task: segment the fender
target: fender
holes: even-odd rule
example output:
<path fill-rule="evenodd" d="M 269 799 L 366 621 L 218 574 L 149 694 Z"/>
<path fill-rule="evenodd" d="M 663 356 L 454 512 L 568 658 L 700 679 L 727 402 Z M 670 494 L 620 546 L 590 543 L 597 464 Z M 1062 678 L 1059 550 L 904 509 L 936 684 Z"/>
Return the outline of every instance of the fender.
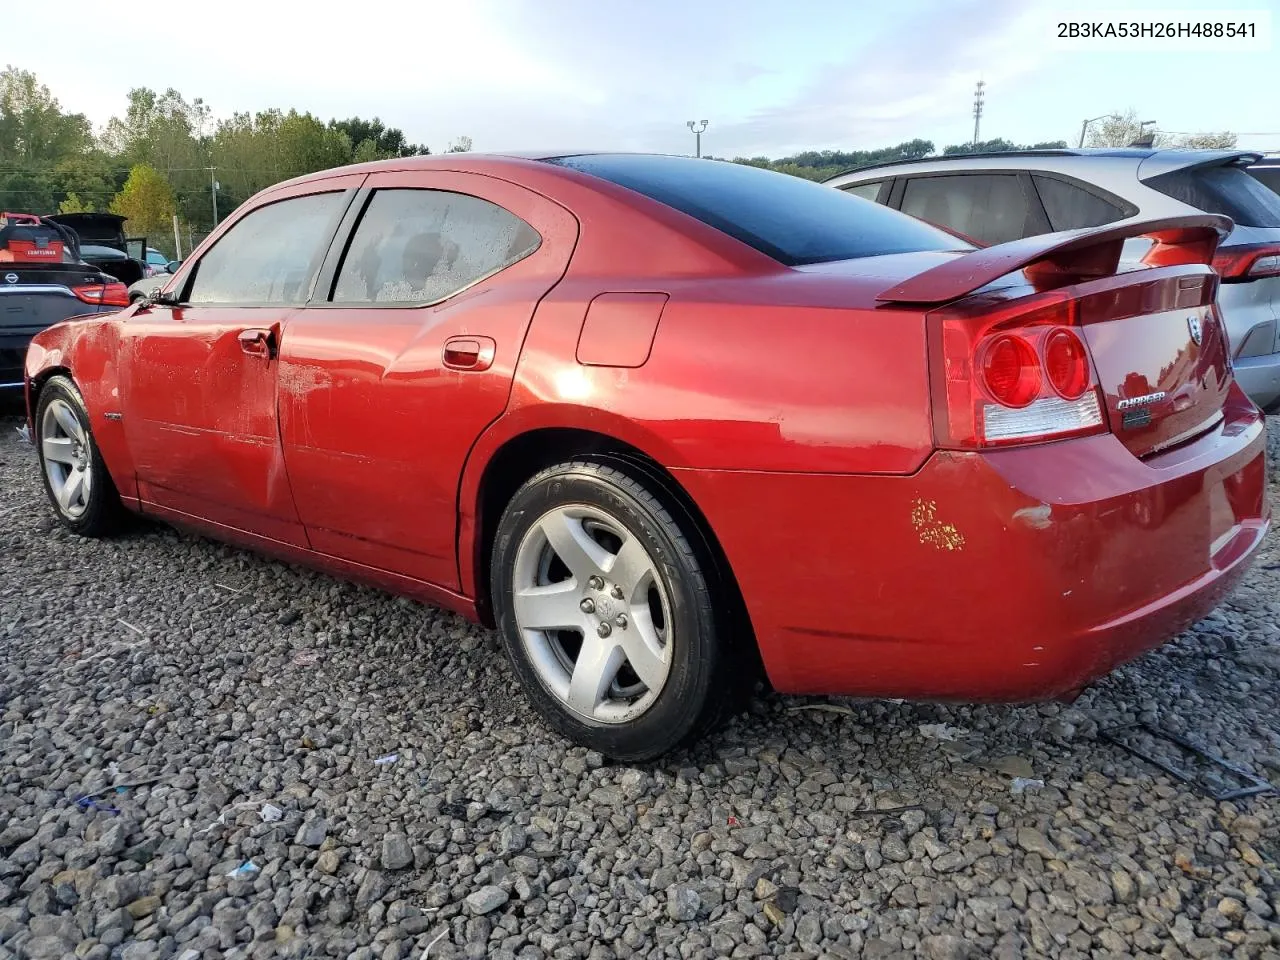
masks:
<path fill-rule="evenodd" d="M 603 435 L 631 446 L 668 468 L 688 465 L 679 450 L 636 421 L 601 409 L 576 404 L 542 402 L 534 405 L 515 405 L 489 426 L 473 446 L 464 466 L 458 496 L 458 560 L 461 593 L 470 597 L 477 597 L 479 587 L 474 559 L 478 554 L 480 484 L 486 469 L 500 449 L 511 440 L 540 429 L 577 429 Z"/>
<path fill-rule="evenodd" d="M 120 357 L 118 324 L 122 315 L 118 312 L 105 315 L 90 315 L 64 320 L 38 333 L 33 339 L 27 351 L 24 368 L 29 421 L 34 429 L 33 387 L 54 373 L 65 372 L 74 380 L 84 400 L 94 438 L 109 473 L 126 506 L 137 508 L 138 499 L 133 462 L 126 442 L 121 418 Z"/>

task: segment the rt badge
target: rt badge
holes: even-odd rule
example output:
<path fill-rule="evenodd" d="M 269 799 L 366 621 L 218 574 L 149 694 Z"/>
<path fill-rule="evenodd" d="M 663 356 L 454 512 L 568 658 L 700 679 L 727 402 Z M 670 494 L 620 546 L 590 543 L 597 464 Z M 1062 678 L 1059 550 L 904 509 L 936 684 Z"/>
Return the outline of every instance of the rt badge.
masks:
<path fill-rule="evenodd" d="M 1202 324 L 1200 319 L 1197 315 L 1193 315 L 1187 318 L 1187 324 L 1192 341 L 1198 346 L 1202 344 L 1203 333 Z"/>

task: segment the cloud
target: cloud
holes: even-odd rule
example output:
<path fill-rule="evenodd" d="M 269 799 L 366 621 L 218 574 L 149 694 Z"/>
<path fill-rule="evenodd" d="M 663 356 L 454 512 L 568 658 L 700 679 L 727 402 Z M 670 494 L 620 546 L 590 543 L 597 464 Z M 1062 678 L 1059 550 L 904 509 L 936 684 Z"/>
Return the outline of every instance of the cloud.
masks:
<path fill-rule="evenodd" d="M 879 146 L 917 137 L 970 112 L 975 81 L 981 78 L 997 89 L 1041 69 L 1048 56 L 1042 8 L 1019 0 L 966 0 L 948 5 L 924 26 L 906 33 L 901 23 L 894 25 L 894 35 L 878 37 L 874 43 L 852 53 L 846 61 L 824 66 L 795 99 L 754 113 L 740 122 L 721 126 L 717 139 L 721 152 L 780 154 L 831 146 Z"/>

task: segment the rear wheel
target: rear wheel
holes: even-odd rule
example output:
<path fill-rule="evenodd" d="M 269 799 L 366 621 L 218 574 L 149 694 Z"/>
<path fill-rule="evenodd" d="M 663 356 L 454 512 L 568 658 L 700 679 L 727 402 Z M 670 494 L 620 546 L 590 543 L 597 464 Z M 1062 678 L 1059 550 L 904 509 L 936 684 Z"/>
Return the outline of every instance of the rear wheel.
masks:
<path fill-rule="evenodd" d="M 126 513 L 93 438 L 88 415 L 79 391 L 68 377 L 58 375 L 46 382 L 40 392 L 35 419 L 37 448 L 41 459 L 42 477 L 47 494 L 61 522 L 70 530 L 84 536 L 99 537 L 118 529 Z"/>
<path fill-rule="evenodd" d="M 721 716 L 732 685 L 726 681 L 728 665 L 717 625 L 708 578 L 688 538 L 651 488 L 614 466 L 588 461 L 555 465 L 532 478 L 513 496 L 500 521 L 493 552 L 492 595 L 498 626 L 516 672 L 535 707 L 553 727 L 573 741 L 621 760 L 639 761 L 660 755 L 701 732 Z"/>

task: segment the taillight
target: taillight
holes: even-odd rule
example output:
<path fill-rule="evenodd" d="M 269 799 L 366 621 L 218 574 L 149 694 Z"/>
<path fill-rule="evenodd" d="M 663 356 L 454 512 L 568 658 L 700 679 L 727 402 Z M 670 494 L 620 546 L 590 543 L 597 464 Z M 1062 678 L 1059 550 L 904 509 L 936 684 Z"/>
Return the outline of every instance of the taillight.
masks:
<path fill-rule="evenodd" d="M 116 306 L 129 306 L 128 290 L 124 283 L 116 282 L 111 283 L 86 285 L 74 287 L 72 291 L 77 297 L 84 302 L 95 305 Z"/>
<path fill-rule="evenodd" d="M 1075 400 L 1081 397 L 1089 387 L 1090 375 L 1090 365 L 1085 345 L 1077 333 L 1070 329 L 1060 328 L 1047 337 L 1044 350 L 1044 362 L 1047 377 L 1055 392 L 1065 400 Z"/>
<path fill-rule="evenodd" d="M 1013 305 L 990 308 L 975 306 L 943 309 L 928 315 L 936 440 L 941 447 L 970 448 L 1041 441 L 1106 431 L 1094 370 L 1083 340 L 1076 331 L 1076 302 L 1062 294 L 1050 293 Z"/>
<path fill-rule="evenodd" d="M 1269 243 L 1219 248 L 1212 261 L 1212 266 L 1219 274 L 1224 282 L 1240 282 L 1263 278 L 1280 276 L 1280 244 Z"/>

